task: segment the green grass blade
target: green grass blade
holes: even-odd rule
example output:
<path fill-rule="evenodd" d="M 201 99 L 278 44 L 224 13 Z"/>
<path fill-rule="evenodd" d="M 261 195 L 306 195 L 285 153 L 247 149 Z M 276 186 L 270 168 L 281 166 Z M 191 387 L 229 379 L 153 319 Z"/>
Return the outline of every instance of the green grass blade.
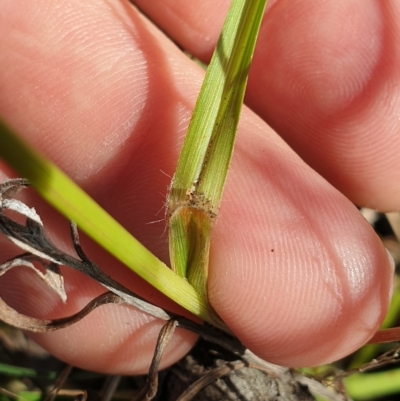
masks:
<path fill-rule="evenodd" d="M 22 391 L 18 393 L 18 396 L 17 401 L 40 401 L 44 399 L 42 392 L 38 391 Z"/>
<path fill-rule="evenodd" d="M 267 0 L 234 0 L 229 11 L 223 30 L 207 71 L 205 79 L 195 107 L 173 180 L 168 207 L 171 212 L 188 200 L 188 191 L 196 192 L 204 197 L 207 202 L 211 202 L 212 209 L 217 212 L 228 170 L 247 81 L 247 76 L 260 26 Z"/>
<path fill-rule="evenodd" d="M 193 114 L 172 182 L 168 202 L 170 255 L 172 269 L 180 275 L 187 278 L 202 296 L 206 297 L 208 266 L 209 238 L 212 224 L 217 215 L 231 158 L 246 86 L 248 73 L 267 0 L 234 0 L 228 13 L 223 29 L 206 74 Z M 203 248 L 199 250 L 199 244 L 203 244 Z"/>
<path fill-rule="evenodd" d="M 39 370 L 31 368 L 24 367 L 6 364 L 7 363 L 0 363 L 0 374 L 7 377 L 20 378 L 31 378 L 51 380 L 55 380 L 59 375 L 61 373 L 53 370 Z M 104 377 L 104 374 L 81 370 L 74 370 L 69 377 L 74 380 L 89 380 L 96 379 Z"/>
<path fill-rule="evenodd" d="M 210 321 L 208 307 L 190 284 L 176 274 L 141 244 L 56 166 L 22 141 L 4 122 L 0 120 L 0 156 L 23 177 L 28 179 L 43 198 L 67 218 L 76 222 L 81 230 L 146 281 L 187 310 L 205 320 Z"/>
<path fill-rule="evenodd" d="M 0 363 L 0 375 L 3 375 L 13 377 L 20 377 L 39 378 L 37 377 L 44 378 L 50 380 L 55 380 L 57 377 L 57 372 L 53 371 L 47 372 L 38 372 L 34 369 L 23 367 L 11 365 L 3 363 Z"/>
<path fill-rule="evenodd" d="M 372 400 L 378 397 L 382 397 L 400 393 L 400 369 L 393 369 L 380 372 L 360 374 L 357 374 L 344 379 L 346 389 L 350 397 L 355 400 Z"/>

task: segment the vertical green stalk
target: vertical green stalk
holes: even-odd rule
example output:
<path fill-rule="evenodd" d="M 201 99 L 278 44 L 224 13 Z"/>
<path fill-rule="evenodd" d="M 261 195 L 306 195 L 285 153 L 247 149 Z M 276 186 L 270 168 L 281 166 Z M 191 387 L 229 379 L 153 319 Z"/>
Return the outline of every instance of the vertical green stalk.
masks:
<path fill-rule="evenodd" d="M 190 282 L 202 297 L 207 298 L 206 290 L 210 241 L 210 232 L 217 215 L 231 158 L 247 81 L 248 73 L 267 0 L 233 0 L 219 40 L 206 74 L 195 108 L 172 182 L 168 203 L 170 257 L 173 270 Z"/>

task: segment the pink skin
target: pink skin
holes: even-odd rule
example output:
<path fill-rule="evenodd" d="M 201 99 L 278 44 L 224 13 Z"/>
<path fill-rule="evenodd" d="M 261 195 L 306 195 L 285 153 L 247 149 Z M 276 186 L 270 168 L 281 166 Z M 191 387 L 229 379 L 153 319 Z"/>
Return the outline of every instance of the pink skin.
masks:
<path fill-rule="evenodd" d="M 398 2 L 352 1 L 279 0 L 269 4 L 250 77 L 247 102 L 264 120 L 245 107 L 218 222 L 213 230 L 210 260 L 209 295 L 212 305 L 237 336 L 256 354 L 272 362 L 292 366 L 319 365 L 345 356 L 366 342 L 377 330 L 388 308 L 394 271 L 379 240 L 351 202 L 384 210 L 400 210 L 399 111 L 399 53 Z M 171 41 L 126 1 L 24 1 L 0 0 L 0 114 L 31 143 L 51 158 L 163 261 L 168 262 L 165 222 L 148 224 L 162 218 L 167 188 L 202 80 L 203 71 L 181 53 Z M 104 306 L 71 328 L 53 333 L 33 336 L 38 342 L 56 356 L 72 364 L 97 371 L 131 374 L 146 372 L 161 322 L 128 307 Z M 202 59 L 209 58 L 230 1 L 142 0 L 135 3 L 174 40 Z M 65 273 L 69 302 L 64 306 L 36 277 L 22 269 L 9 273 L 0 280 L 2 298 L 22 312 L 41 317 L 57 317 L 75 312 L 104 289 L 82 275 L 66 268 Z M 167 308 L 185 313 L 84 238 L 84 249 L 109 274 L 143 296 Z M 57 245 L 70 250 L 67 224 L 34 195 L 30 196 Z M 166 366 L 181 358 L 195 342 L 195 336 L 179 329 L 162 364 Z M 11 255 L 11 248 L 1 240 L 2 258 Z M 2 180 L 14 174 L 2 163 Z M 282 139 L 294 148 L 302 160 Z"/>

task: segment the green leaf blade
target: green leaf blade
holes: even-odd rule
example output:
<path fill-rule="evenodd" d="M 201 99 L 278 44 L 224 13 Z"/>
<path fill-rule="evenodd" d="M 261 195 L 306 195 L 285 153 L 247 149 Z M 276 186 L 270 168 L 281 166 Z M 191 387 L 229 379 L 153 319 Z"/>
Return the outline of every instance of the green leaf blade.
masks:
<path fill-rule="evenodd" d="M 76 222 L 80 229 L 106 250 L 141 277 L 168 297 L 192 313 L 207 321 L 211 320 L 207 305 L 189 283 L 177 275 L 141 244 L 124 228 L 106 212 L 65 174 L 48 160 L 24 143 L 4 122 L 0 120 L 0 156 L 23 177 L 28 179 L 42 197 L 63 215 Z"/>
<path fill-rule="evenodd" d="M 207 71 L 200 95 L 199 95 L 173 180 L 170 197 L 169 208 L 171 212 L 187 198 L 187 190 L 194 190 L 203 194 L 211 203 L 214 209 L 218 209 L 231 157 L 246 86 L 248 72 L 254 51 L 256 41 L 266 4 L 266 0 L 237 0 L 232 2 L 223 30 Z"/>
<path fill-rule="evenodd" d="M 212 225 L 217 215 L 229 167 L 246 86 L 248 73 L 267 0 L 234 0 L 228 13 L 221 35 L 207 71 L 195 108 L 183 146 L 171 187 L 168 202 L 170 257 L 172 268 L 184 275 L 197 289 L 206 288 L 208 272 L 208 256 L 210 244 L 209 237 Z M 186 214 L 181 213 L 185 209 L 192 210 L 193 216 L 201 212 L 204 226 L 210 227 L 206 235 L 201 225 L 197 225 L 197 234 L 188 229 L 184 232 Z M 206 297 L 206 289 L 202 292 Z M 199 244 L 204 248 L 199 250 Z"/>

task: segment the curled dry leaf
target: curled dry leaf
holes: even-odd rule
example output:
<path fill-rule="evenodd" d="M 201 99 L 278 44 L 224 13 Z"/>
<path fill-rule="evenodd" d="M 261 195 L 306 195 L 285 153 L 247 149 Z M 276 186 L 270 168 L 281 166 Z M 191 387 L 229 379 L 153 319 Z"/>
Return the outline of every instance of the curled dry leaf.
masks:
<path fill-rule="evenodd" d="M 400 360 L 400 347 L 395 348 L 390 350 L 375 358 L 371 361 L 362 365 L 359 367 L 352 369 L 346 371 L 337 375 L 336 378 L 341 379 L 357 373 L 362 373 L 377 369 L 389 365 L 394 364 L 398 364 Z"/>
<path fill-rule="evenodd" d="M 59 270 L 60 265 L 72 267 L 96 280 L 109 290 L 120 297 L 125 303 L 133 306 L 145 312 L 163 320 L 169 320 L 171 316 L 161 308 L 157 307 L 135 295 L 105 274 L 99 267 L 87 258 L 80 246 L 78 233 L 76 225 L 72 223 L 71 228 L 74 246 L 81 260 L 76 258 L 61 251 L 46 237 L 41 219 L 34 209 L 29 207 L 20 201 L 12 198 L 16 193 L 29 186 L 28 181 L 21 179 L 16 179 L 0 184 L 0 231 L 11 241 L 26 252 L 4 263 L 0 268 L 3 273 L 16 266 L 27 266 L 31 268 L 65 301 L 66 297 L 62 277 Z M 25 224 L 20 224 L 11 219 L 6 213 L 7 209 L 18 213 L 26 218 Z M 34 266 L 33 261 L 38 262 L 44 267 L 46 273 L 44 274 Z"/>
<path fill-rule="evenodd" d="M 77 322 L 93 311 L 95 309 L 100 306 L 111 303 L 116 304 L 123 302 L 120 297 L 110 292 L 107 292 L 97 297 L 88 303 L 83 309 L 76 313 L 67 317 L 56 319 L 38 319 L 26 316 L 16 311 L 8 305 L 0 298 L 0 319 L 6 323 L 23 330 L 34 332 L 48 332 L 53 331 L 67 327 Z"/>
<path fill-rule="evenodd" d="M 29 268 L 35 271 L 35 272 L 51 289 L 57 293 L 63 302 L 66 302 L 67 298 L 64 286 L 64 281 L 63 277 L 60 272 L 59 266 L 53 262 L 47 262 L 35 255 L 29 253 L 25 253 L 14 258 L 0 265 L 0 276 L 4 275 L 8 271 L 15 267 L 20 266 L 24 266 Z M 37 262 L 41 264 L 45 269 L 45 273 L 43 273 L 38 269 L 36 267 L 33 262 Z"/>
<path fill-rule="evenodd" d="M 160 362 L 166 348 L 169 343 L 178 324 L 178 320 L 171 319 L 161 329 L 158 337 L 156 346 L 145 385 L 142 390 L 137 397 L 135 397 L 133 401 L 148 401 L 153 400 L 156 395 L 158 388 L 158 370 Z"/>

